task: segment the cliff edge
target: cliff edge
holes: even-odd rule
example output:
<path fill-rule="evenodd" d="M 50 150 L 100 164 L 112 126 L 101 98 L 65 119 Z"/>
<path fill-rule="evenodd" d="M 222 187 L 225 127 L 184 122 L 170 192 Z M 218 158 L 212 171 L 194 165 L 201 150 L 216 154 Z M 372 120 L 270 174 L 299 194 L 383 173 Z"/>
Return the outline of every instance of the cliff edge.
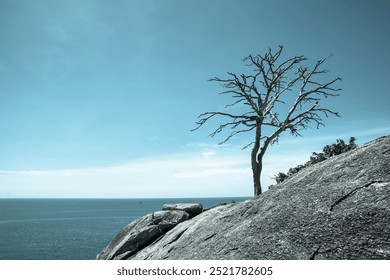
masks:
<path fill-rule="evenodd" d="M 347 153 L 336 156 L 306 168 L 252 200 L 220 206 L 195 214 L 188 213 L 181 207 L 171 207 L 138 219 L 125 228 L 97 257 L 97 259 L 390 259 L 390 136 L 383 136 Z M 154 236 L 150 239 L 149 232 Z"/>

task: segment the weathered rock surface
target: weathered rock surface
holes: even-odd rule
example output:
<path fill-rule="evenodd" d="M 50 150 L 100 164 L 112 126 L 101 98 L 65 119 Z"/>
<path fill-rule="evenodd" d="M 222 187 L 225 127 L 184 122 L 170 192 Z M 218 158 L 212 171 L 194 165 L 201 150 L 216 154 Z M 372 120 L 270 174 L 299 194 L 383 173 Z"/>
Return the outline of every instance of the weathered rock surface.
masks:
<path fill-rule="evenodd" d="M 129 259 L 390 259 L 390 136 L 385 136 L 370 142 L 362 147 L 347 153 L 336 156 L 302 170 L 282 183 L 250 201 L 215 207 L 179 224 L 139 251 L 123 257 Z M 129 235 L 137 225 L 130 224 L 126 231 Z M 144 226 L 143 231 L 149 228 Z"/>
<path fill-rule="evenodd" d="M 203 208 L 202 204 L 198 203 L 181 203 L 179 204 L 165 204 L 162 209 L 163 210 L 181 210 L 193 215 L 197 215 L 203 212 Z"/>
<path fill-rule="evenodd" d="M 100 252 L 96 259 L 122 259 L 132 255 L 151 243 L 178 224 L 186 220 L 190 217 L 190 214 L 184 211 L 178 210 L 172 210 L 170 211 L 158 211 L 140 218 L 134 221 L 124 228 L 101 253 Z"/>

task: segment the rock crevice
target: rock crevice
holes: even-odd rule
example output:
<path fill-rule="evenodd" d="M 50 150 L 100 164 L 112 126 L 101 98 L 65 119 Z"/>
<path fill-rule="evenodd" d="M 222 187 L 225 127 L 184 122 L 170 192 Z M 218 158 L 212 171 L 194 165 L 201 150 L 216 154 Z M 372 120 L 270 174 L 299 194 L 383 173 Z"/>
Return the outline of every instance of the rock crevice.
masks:
<path fill-rule="evenodd" d="M 346 199 L 357 192 L 358 191 L 364 188 L 369 187 L 373 184 L 377 183 L 381 183 L 384 181 L 376 180 L 378 181 L 373 181 L 362 186 L 357 187 L 352 190 L 346 194 L 342 196 L 332 203 L 329 209 L 331 211 L 333 211 L 333 208 Z"/>

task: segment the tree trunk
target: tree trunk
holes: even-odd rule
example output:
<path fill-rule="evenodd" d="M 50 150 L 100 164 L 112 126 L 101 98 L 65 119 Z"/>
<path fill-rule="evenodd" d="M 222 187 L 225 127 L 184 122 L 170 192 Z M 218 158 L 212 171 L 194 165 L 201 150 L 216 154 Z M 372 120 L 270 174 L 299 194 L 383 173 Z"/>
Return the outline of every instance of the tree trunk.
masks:
<path fill-rule="evenodd" d="M 256 136 L 253 149 L 252 148 L 251 159 L 251 163 L 253 174 L 254 192 L 254 196 L 260 195 L 262 193 L 261 184 L 260 178 L 262 169 L 262 162 L 258 160 L 258 154 L 260 146 L 261 133 L 261 129 L 260 124 L 256 129 Z"/>
<path fill-rule="evenodd" d="M 257 196 L 261 194 L 262 192 L 260 177 L 261 177 L 262 165 L 261 163 L 256 161 L 256 157 L 254 158 L 255 162 L 252 162 L 253 179 L 254 185 L 254 196 Z"/>

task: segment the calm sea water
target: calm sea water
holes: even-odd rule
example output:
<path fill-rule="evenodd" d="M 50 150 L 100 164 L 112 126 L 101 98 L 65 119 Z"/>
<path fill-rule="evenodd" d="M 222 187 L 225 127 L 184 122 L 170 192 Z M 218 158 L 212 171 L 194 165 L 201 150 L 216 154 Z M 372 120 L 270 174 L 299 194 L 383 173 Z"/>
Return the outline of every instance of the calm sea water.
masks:
<path fill-rule="evenodd" d="M 191 202 L 201 202 L 207 208 L 223 203 L 229 203 L 233 200 L 242 202 L 248 198 L 240 198 L 229 198 L 153 199 L 0 199 L 0 259 L 5 260 L 17 259 L 22 260 L 40 259 L 49 260 L 64 260 L 69 259 L 73 260 L 94 259 L 99 252 L 106 246 L 119 231 L 132 221 L 151 212 L 161 210 L 162 205 L 166 203 Z"/>

